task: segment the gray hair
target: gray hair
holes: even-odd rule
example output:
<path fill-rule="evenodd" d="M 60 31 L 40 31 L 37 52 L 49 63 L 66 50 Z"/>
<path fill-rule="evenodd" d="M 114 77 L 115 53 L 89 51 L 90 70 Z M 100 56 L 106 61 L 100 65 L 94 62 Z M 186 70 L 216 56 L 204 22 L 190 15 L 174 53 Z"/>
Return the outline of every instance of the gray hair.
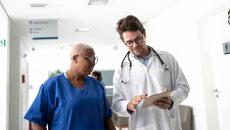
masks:
<path fill-rule="evenodd" d="M 84 43 L 78 43 L 74 45 L 70 53 L 70 58 L 73 58 L 74 55 L 78 55 L 87 50 L 91 50 L 94 51 L 94 50 L 91 46 Z"/>

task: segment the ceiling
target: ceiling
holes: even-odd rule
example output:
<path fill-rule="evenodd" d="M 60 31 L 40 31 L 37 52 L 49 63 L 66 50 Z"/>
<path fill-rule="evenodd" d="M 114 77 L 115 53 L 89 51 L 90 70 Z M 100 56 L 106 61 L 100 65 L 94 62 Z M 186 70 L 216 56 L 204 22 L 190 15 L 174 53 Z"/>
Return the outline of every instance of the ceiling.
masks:
<path fill-rule="evenodd" d="M 120 41 L 118 35 L 115 30 L 116 26 L 116 22 L 121 18 L 127 15 L 131 14 L 136 16 L 144 23 L 151 19 L 155 16 L 160 13 L 179 0 L 110 0 L 104 5 L 89 5 L 89 0 L 1 0 L 2 5 L 3 5 L 14 24 L 15 28 L 17 28 L 19 34 L 24 40 L 26 44 L 30 47 L 48 46 L 52 46 L 56 45 L 61 46 L 69 45 L 80 41 L 87 42 L 91 44 L 112 45 L 116 44 Z M 58 19 L 58 30 L 59 40 L 48 40 L 38 41 L 28 40 L 26 32 L 27 27 L 26 21 L 32 19 Z M 78 28 L 90 28 L 90 31 L 86 32 L 78 32 L 74 31 Z M 30 4 L 43 4 L 48 5 L 45 7 L 31 7 Z"/>

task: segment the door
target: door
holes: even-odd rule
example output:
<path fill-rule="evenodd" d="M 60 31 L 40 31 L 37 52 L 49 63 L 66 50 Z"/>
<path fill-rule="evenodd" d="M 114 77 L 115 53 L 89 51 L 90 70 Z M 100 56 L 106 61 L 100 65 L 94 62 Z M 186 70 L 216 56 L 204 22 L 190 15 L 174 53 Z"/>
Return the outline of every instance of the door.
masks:
<path fill-rule="evenodd" d="M 227 74 L 230 74 L 230 54 L 224 55 L 223 50 L 223 43 L 225 42 L 229 42 L 230 40 L 230 27 L 227 22 L 228 14 L 227 15 L 228 10 L 222 10 L 222 11 L 215 15 L 209 17 L 208 21 L 208 25 L 210 38 L 210 47 L 213 67 L 214 79 L 215 84 L 214 85 L 215 87 L 213 91 L 216 98 L 217 104 L 218 113 L 219 121 L 219 126 L 220 130 L 225 130 L 230 128 L 230 105 L 228 100 L 230 99 L 230 76 Z"/>
<path fill-rule="evenodd" d="M 203 59 L 202 57 L 203 63 L 203 72 L 204 82 L 208 82 L 211 84 L 204 84 L 205 89 L 205 93 L 206 105 L 208 125 L 208 129 L 217 130 L 223 130 L 230 129 L 230 106 L 229 102 L 230 94 L 230 76 L 227 74 L 230 74 L 230 54 L 224 55 L 223 48 L 223 42 L 230 42 L 230 25 L 228 25 L 228 5 L 223 5 L 213 10 L 207 15 L 202 18 L 203 25 L 204 27 L 202 33 L 205 35 L 202 35 L 203 42 L 204 42 L 201 48 L 201 55 L 204 54 Z M 217 118 L 217 120 L 209 118 L 211 115 Z M 215 123 L 214 128 L 212 127 Z"/>

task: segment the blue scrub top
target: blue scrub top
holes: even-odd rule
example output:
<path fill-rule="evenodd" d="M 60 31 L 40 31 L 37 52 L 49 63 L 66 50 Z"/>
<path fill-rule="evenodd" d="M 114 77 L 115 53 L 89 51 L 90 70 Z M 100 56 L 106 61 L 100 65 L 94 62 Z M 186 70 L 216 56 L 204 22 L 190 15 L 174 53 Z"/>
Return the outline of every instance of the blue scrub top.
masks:
<path fill-rule="evenodd" d="M 81 89 L 72 86 L 68 79 L 62 73 L 61 75 L 48 79 L 45 83 L 41 85 L 39 92 L 33 103 L 27 112 L 24 118 L 34 123 L 45 126 L 48 124 L 48 128 L 51 130 L 93 130 L 91 129 L 98 130 L 104 130 L 104 120 L 107 118 L 111 118 L 112 114 L 110 107 L 105 95 L 104 87 L 98 81 L 91 77 L 87 76 L 84 78 L 85 82 L 84 83 L 84 87 Z"/>

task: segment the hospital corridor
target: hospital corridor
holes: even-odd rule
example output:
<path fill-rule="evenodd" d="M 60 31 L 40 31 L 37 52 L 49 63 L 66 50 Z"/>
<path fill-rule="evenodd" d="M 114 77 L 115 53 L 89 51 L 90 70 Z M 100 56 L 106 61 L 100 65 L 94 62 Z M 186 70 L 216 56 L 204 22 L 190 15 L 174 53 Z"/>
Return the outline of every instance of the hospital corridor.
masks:
<path fill-rule="evenodd" d="M 36 113 L 32 107 L 45 111 L 46 116 L 38 115 L 43 121 L 33 120 L 43 127 L 52 130 L 57 128 L 73 130 L 104 129 L 108 127 L 106 118 L 110 117 L 116 130 L 175 130 L 179 128 L 183 130 L 230 130 L 230 104 L 228 100 L 230 96 L 230 66 L 230 0 L 67 0 L 0 0 L 0 121 L 0 130 L 34 130 L 34 123 L 24 118 L 30 118 L 29 111 Z M 88 88 L 81 89 L 68 91 L 64 89 L 60 92 L 50 88 L 51 93 L 43 86 L 57 84 L 64 84 L 96 85 L 95 90 Z M 169 100 L 164 101 L 169 104 L 166 108 L 158 106 L 153 101 L 148 105 L 149 95 L 170 91 Z M 80 94 L 76 100 L 83 100 L 76 104 L 50 98 L 54 92 L 60 94 L 54 96 L 64 97 L 72 101 L 68 96 Z M 139 27 L 143 26 L 144 30 L 133 28 L 124 29 L 125 24 L 136 18 L 140 20 Z M 71 71 L 75 71 L 84 77 L 82 82 L 71 82 L 78 78 Z M 141 52 L 141 47 L 146 48 L 150 52 L 144 57 L 138 57 Z M 99 83 L 91 74 L 93 70 L 100 73 Z M 53 77 L 65 79 L 51 84 Z M 54 126 L 59 123 L 72 126 L 65 127 Z M 74 124 L 72 120 L 79 121 L 83 127 Z M 153 122 L 158 125 L 153 127 L 147 125 Z M 155 114 L 151 113 L 144 115 L 153 108 Z M 59 96 L 64 92 L 70 92 L 66 96 Z M 171 94 L 180 95 L 177 100 Z M 178 120 L 179 126 L 171 125 Z M 101 95 L 96 98 L 94 90 Z M 89 51 L 81 50 L 82 45 Z M 155 120 L 148 117 L 152 114 Z M 138 93 L 140 97 L 131 95 Z M 91 96 L 83 98 L 87 93 Z M 69 106 L 77 106 L 69 110 Z M 47 96 L 48 101 L 41 96 Z M 57 108 L 57 103 L 63 103 Z M 153 86 L 156 90 L 146 86 Z M 130 103 L 123 99 L 130 99 Z M 51 103 L 50 107 L 44 103 Z M 144 109 L 143 104 L 149 106 Z M 75 113 L 70 116 L 64 114 Z M 174 127 L 174 129 L 170 128 L 167 124 Z M 103 116 L 102 126 L 100 120 Z M 125 17 L 127 21 L 122 23 Z M 79 52 L 74 55 L 74 51 Z M 143 50 L 143 54 L 148 53 Z M 156 57 L 152 61 L 151 57 Z M 181 87 L 171 87 L 177 85 Z M 72 111 L 80 112 L 77 114 Z M 85 43 L 77 45 L 77 43 Z M 81 107 L 82 103 L 85 107 Z M 137 45 L 137 50 L 134 49 Z"/>

